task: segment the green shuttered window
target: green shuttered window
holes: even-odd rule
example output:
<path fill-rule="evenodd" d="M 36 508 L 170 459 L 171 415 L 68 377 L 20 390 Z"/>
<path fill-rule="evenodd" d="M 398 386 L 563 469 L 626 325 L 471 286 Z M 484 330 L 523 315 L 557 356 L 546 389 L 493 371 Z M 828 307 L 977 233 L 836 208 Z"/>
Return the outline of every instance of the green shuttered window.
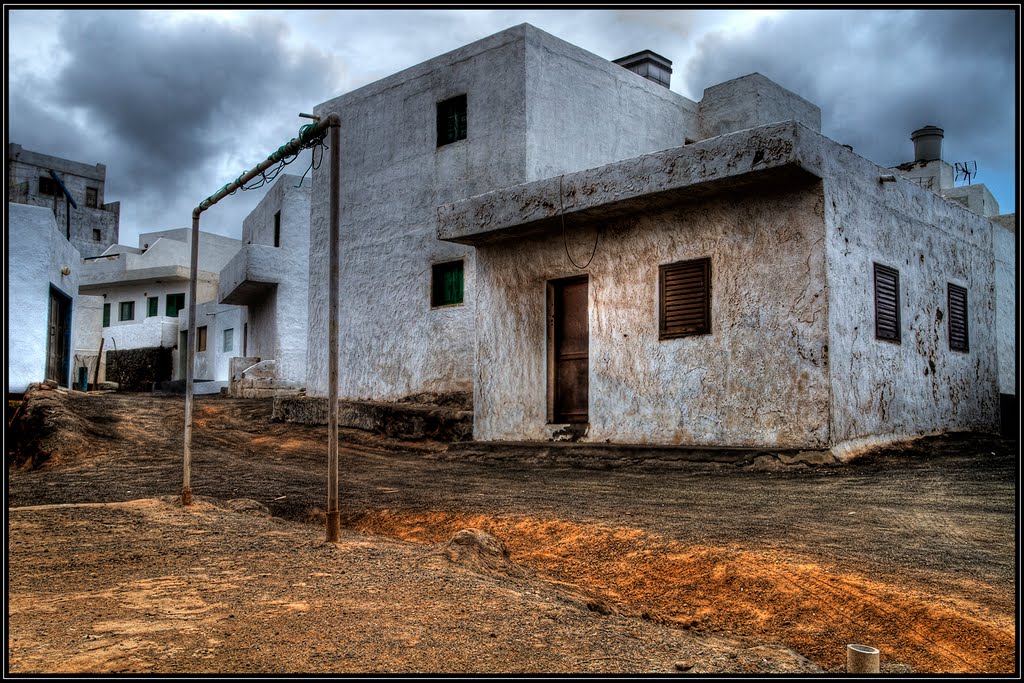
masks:
<path fill-rule="evenodd" d="M 463 304 L 463 279 L 464 265 L 463 260 L 439 264 L 435 264 L 432 268 L 431 307 L 437 307 L 459 304 Z"/>
<path fill-rule="evenodd" d="M 170 317 L 178 317 L 179 311 L 184 308 L 184 302 L 185 296 L 183 292 L 178 294 L 168 294 L 166 297 L 166 315 Z"/>
<path fill-rule="evenodd" d="M 900 291 L 899 272 L 892 268 L 874 263 L 875 321 L 876 338 L 880 340 L 900 343 L 901 337 Z"/>
<path fill-rule="evenodd" d="M 711 266 L 710 257 L 659 266 L 660 287 L 659 316 L 660 321 L 659 339 L 667 339 L 711 333 Z"/>
<path fill-rule="evenodd" d="M 102 324 L 103 327 L 110 327 L 111 309 L 111 303 L 103 303 Z"/>
<path fill-rule="evenodd" d="M 153 317 L 158 315 L 158 301 L 159 297 L 149 297 L 147 301 L 147 317 Z"/>

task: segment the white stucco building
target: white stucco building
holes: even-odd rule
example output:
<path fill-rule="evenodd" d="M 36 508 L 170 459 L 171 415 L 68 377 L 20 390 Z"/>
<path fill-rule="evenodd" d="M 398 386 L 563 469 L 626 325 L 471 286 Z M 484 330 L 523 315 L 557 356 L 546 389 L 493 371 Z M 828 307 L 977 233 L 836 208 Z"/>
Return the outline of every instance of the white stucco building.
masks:
<path fill-rule="evenodd" d="M 8 344 L 7 353 L 7 390 L 9 394 L 22 394 L 30 384 L 51 380 L 66 388 L 79 380 L 72 367 L 73 348 L 72 330 L 80 314 L 78 287 L 81 274 L 79 253 L 58 228 L 53 211 L 49 208 L 11 202 L 7 204 L 7 244 L 8 250 L 6 299 Z"/>
<path fill-rule="evenodd" d="M 101 337 L 104 358 L 109 352 L 133 349 L 166 349 L 152 382 L 183 378 L 182 343 L 187 333 L 187 310 L 191 248 L 191 229 L 182 228 L 140 234 L 138 247 L 112 245 L 102 255 L 83 260 L 79 293 L 101 299 L 99 328 L 92 333 L 93 341 L 89 348 L 99 349 Z M 201 231 L 197 280 L 197 305 L 216 301 L 219 272 L 234 256 L 242 245 L 240 240 Z M 223 333 L 216 322 L 211 333 L 207 314 L 214 310 L 208 306 L 197 311 L 197 334 L 196 379 L 227 382 L 227 361 L 218 361 L 216 356 L 220 347 L 210 335 Z"/>
<path fill-rule="evenodd" d="M 230 370 L 232 393 L 241 396 L 265 396 L 299 389 L 306 384 L 306 339 L 308 291 L 310 192 L 311 182 L 292 175 L 281 175 L 257 206 L 244 220 L 242 228 L 242 247 L 220 273 L 217 300 L 222 304 L 241 309 L 241 326 L 235 329 L 236 341 Z"/>
<path fill-rule="evenodd" d="M 837 449 L 942 430 L 994 430 L 998 421 L 997 264 L 1002 239 L 991 219 L 953 202 L 821 135 L 819 108 L 757 73 L 713 86 L 696 103 L 667 89 L 671 62 L 648 52 L 611 62 L 522 24 L 321 104 L 315 114 L 339 113 L 342 121 L 342 223 L 340 395 L 344 398 L 390 400 L 422 392 L 472 391 L 477 440 L 545 440 L 564 437 L 595 442 Z M 307 388 L 311 396 L 326 395 L 328 175 L 324 167 L 314 174 L 310 226 Z"/>

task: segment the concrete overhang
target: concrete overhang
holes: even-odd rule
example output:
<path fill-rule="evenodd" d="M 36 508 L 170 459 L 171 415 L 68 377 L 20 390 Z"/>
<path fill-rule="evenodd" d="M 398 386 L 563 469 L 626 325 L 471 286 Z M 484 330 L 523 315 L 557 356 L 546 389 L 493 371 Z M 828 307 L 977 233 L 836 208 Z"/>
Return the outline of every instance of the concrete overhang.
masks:
<path fill-rule="evenodd" d="M 281 249 L 269 246 L 248 244 L 242 247 L 221 272 L 218 287 L 218 303 L 244 306 L 259 303 L 276 287 L 284 275 L 279 256 Z"/>
<path fill-rule="evenodd" d="M 572 223 L 613 218 L 661 208 L 751 186 L 805 181 L 823 176 L 821 135 L 795 121 L 788 121 L 723 135 L 696 143 L 641 156 L 590 169 L 509 187 L 439 206 L 437 235 L 440 240 L 476 246 L 512 237 L 519 238 L 561 228 L 561 215 L 574 218 Z"/>
<path fill-rule="evenodd" d="M 95 268 L 85 265 L 82 269 L 80 279 L 79 294 L 101 294 L 113 287 L 179 281 L 187 283 L 189 279 L 189 268 L 174 265 L 137 269 L 111 268 Z M 209 277 L 213 274 L 201 273 L 200 276 Z"/>

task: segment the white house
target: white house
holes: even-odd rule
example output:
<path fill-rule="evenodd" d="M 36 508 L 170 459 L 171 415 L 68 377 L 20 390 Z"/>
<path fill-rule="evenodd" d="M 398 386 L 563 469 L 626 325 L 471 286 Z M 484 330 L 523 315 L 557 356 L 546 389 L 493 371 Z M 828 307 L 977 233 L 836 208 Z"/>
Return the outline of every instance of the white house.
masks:
<path fill-rule="evenodd" d="M 182 352 L 184 348 L 182 332 L 187 329 L 187 308 L 191 247 L 191 229 L 184 228 L 144 233 L 139 236 L 139 248 L 113 244 L 102 255 L 83 260 L 79 294 L 102 297 L 101 326 L 92 348 L 99 349 L 101 336 L 104 359 L 109 362 L 109 354 L 130 350 L 148 349 L 152 358 L 146 362 L 152 370 L 137 378 L 141 386 L 183 377 Z M 241 240 L 201 231 L 197 280 L 197 304 L 216 300 L 219 272 L 241 247 Z M 208 308 L 197 314 L 197 344 L 196 379 L 227 382 L 227 363 L 217 363 L 209 335 L 209 325 L 203 325 Z"/>
<path fill-rule="evenodd" d="M 72 330 L 79 312 L 78 286 L 81 274 L 79 253 L 58 228 L 53 212 L 50 208 L 10 202 L 7 206 L 7 244 L 8 248 L 6 301 L 8 340 L 7 357 L 7 392 L 14 394 L 24 393 L 29 384 L 51 380 L 66 388 L 80 380 L 72 369 Z"/>
<path fill-rule="evenodd" d="M 994 222 L 821 136 L 819 108 L 757 73 L 715 85 L 696 103 L 668 90 L 671 62 L 649 51 L 611 62 L 522 24 L 321 104 L 315 114 L 339 113 L 342 121 L 342 222 L 340 395 L 344 398 L 390 400 L 422 392 L 473 391 L 476 440 L 545 440 L 564 437 L 595 442 L 835 449 L 933 431 L 996 428 L 999 402 Z M 310 229 L 307 389 L 313 397 L 326 393 L 326 328 L 328 175 L 323 167 L 314 174 Z"/>
<path fill-rule="evenodd" d="M 242 334 L 235 344 L 230 373 L 232 394 L 243 396 L 261 396 L 293 392 L 306 384 L 306 336 L 308 292 L 310 181 L 291 175 L 281 175 L 257 206 L 244 220 L 242 228 L 242 248 L 220 272 L 217 300 L 222 304 L 242 308 L 244 320 L 233 334 Z M 224 349 L 230 344 L 231 332 L 225 330 Z"/>

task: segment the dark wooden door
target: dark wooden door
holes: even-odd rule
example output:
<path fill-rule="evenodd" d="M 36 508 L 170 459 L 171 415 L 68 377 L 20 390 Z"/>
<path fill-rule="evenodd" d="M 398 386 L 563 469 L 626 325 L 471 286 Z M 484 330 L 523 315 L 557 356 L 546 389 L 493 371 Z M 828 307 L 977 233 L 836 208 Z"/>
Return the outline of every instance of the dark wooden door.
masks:
<path fill-rule="evenodd" d="M 551 397 L 552 403 L 551 418 L 553 423 L 585 423 L 589 421 L 589 339 L 588 316 L 588 278 L 584 277 L 551 282 L 549 304 L 551 308 L 549 321 L 552 350 Z"/>
<path fill-rule="evenodd" d="M 59 292 L 51 288 L 50 293 L 48 320 L 48 331 L 46 373 L 46 379 L 55 381 L 62 386 L 69 386 L 68 375 L 69 370 L 70 332 L 70 315 L 71 309 L 70 300 Z"/>

